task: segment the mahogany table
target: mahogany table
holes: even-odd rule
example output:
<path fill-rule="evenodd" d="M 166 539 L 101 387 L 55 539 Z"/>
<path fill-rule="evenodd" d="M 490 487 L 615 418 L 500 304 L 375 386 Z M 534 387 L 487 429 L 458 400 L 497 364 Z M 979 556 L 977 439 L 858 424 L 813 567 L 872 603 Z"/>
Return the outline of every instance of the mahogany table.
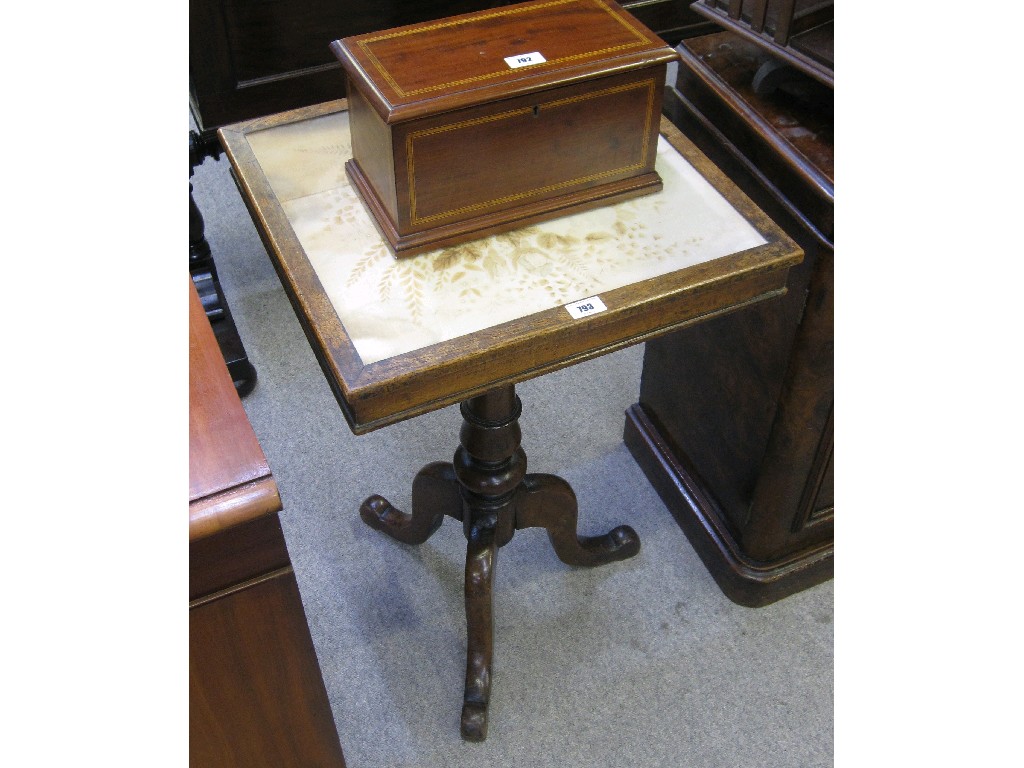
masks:
<path fill-rule="evenodd" d="M 228 126 L 219 131 L 238 186 L 333 392 L 353 431 L 359 434 L 459 402 L 464 422 L 453 461 L 428 464 L 413 480 L 411 513 L 402 513 L 380 496 L 369 496 L 359 511 L 366 524 L 408 544 L 421 543 L 437 530 L 446 515 L 461 521 L 468 541 L 465 575 L 467 666 L 461 725 L 462 738 L 479 741 L 486 736 L 493 642 L 491 588 L 497 550 L 525 527 L 544 527 L 559 558 L 570 565 L 597 566 L 636 555 L 641 543 L 632 528 L 624 525 L 600 536 L 578 536 L 576 497 L 566 481 L 551 475 L 527 473 L 518 420 L 521 411 L 517 383 L 782 294 L 789 268 L 802 260 L 802 250 L 760 211 L 669 123 L 663 120 L 656 167 L 666 185 L 660 193 L 404 259 L 394 258 L 346 176 L 343 163 L 352 155 L 344 100 Z"/>
<path fill-rule="evenodd" d="M 344 768 L 344 758 L 278 516 L 282 506 L 277 486 L 239 398 L 194 284 L 189 280 L 190 362 L 189 643 L 189 751 L 191 768 L 278 768 L 282 766 L 314 766 Z"/>

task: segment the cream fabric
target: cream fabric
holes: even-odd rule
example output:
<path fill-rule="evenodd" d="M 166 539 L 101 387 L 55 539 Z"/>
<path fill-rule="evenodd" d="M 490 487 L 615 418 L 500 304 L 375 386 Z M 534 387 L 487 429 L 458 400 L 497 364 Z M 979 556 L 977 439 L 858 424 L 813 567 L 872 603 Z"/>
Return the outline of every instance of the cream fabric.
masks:
<path fill-rule="evenodd" d="M 345 174 L 344 162 L 352 155 L 347 111 L 249 134 L 249 142 L 272 188 L 364 364 L 401 354 L 759 245 L 767 242 L 661 137 L 656 166 L 665 184 L 662 192 L 471 242 L 401 259 L 393 257 Z M 587 322 L 587 318 L 573 320 L 566 311 L 565 322 Z"/>

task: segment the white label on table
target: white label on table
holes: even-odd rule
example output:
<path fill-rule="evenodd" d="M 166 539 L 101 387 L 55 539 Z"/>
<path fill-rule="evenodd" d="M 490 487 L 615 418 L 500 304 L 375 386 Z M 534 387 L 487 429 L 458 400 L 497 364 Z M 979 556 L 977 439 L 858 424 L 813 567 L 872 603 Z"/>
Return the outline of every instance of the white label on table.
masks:
<path fill-rule="evenodd" d="M 543 63 L 547 60 L 538 52 L 532 52 L 503 58 L 510 68 L 516 68 Z"/>
<path fill-rule="evenodd" d="M 574 319 L 579 319 L 608 309 L 598 296 L 588 298 L 565 305 L 565 308 Z"/>

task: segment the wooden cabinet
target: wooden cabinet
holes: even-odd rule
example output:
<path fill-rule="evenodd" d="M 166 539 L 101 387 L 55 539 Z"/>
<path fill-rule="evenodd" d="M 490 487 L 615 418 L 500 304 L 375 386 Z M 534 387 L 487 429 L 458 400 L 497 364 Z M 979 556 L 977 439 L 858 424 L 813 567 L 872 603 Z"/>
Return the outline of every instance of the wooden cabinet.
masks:
<path fill-rule="evenodd" d="M 833 552 L 833 273 L 831 88 L 803 75 L 786 80 L 784 90 L 758 94 L 753 85 L 756 76 L 777 65 L 763 48 L 741 36 L 725 32 L 684 41 L 676 85 L 666 95 L 666 114 L 805 250 L 805 261 L 790 272 L 786 296 L 651 342 L 647 344 L 639 402 L 628 411 L 625 433 L 627 443 L 724 592 L 737 603 L 760 606 L 831 577 Z"/>
<path fill-rule="evenodd" d="M 239 400 L 194 286 L 190 284 L 190 346 L 189 663 L 190 767 L 195 768 L 278 768 L 285 766 L 344 768 L 344 758 L 277 513 L 282 509 L 277 487 Z"/>

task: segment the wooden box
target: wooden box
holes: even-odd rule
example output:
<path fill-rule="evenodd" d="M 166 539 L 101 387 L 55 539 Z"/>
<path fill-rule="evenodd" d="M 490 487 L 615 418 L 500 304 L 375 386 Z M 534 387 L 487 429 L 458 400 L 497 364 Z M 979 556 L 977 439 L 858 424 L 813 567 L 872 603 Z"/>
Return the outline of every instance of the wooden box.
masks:
<path fill-rule="evenodd" d="M 611 0 L 537 0 L 338 40 L 330 45 L 346 71 L 353 153 L 345 168 L 389 244 L 398 255 L 409 255 L 660 190 L 661 180 L 654 168 L 667 63 L 677 58 L 676 52 Z"/>

